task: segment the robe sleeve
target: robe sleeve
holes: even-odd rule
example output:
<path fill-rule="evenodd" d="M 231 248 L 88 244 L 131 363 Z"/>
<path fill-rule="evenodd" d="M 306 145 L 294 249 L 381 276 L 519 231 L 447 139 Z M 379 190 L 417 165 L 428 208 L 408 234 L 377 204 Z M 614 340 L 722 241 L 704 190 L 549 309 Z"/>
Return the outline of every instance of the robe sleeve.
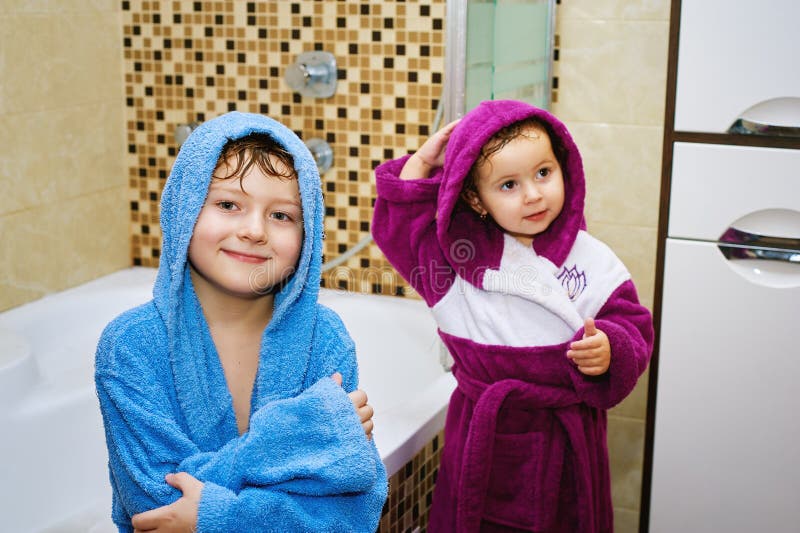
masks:
<path fill-rule="evenodd" d="M 377 519 L 368 516 L 376 511 L 379 517 L 386 496 L 385 492 L 375 490 L 322 498 L 312 495 L 273 490 L 268 492 L 252 487 L 247 487 L 237 494 L 230 490 L 208 482 L 204 487 L 201 498 L 198 521 L 198 531 L 205 533 L 228 533 L 233 531 L 342 531 L 372 533 L 377 529 Z"/>
<path fill-rule="evenodd" d="M 576 390 L 583 401 L 590 406 L 603 409 L 609 409 L 622 401 L 634 388 L 639 378 L 646 368 L 652 353 L 654 333 L 651 313 L 639 303 L 636 289 L 632 281 L 628 280 L 615 290 L 600 310 L 595 318 L 596 327 L 607 335 L 611 348 L 611 360 L 609 370 L 601 376 L 586 376 L 573 367 L 570 373 Z M 581 327 L 572 340 L 578 340 L 583 337 L 584 331 Z"/>
<path fill-rule="evenodd" d="M 232 512 L 242 525 L 252 518 L 240 513 L 247 509 L 256 509 L 258 502 L 283 514 L 272 518 L 291 523 L 308 514 L 306 496 L 322 503 L 314 513 L 320 522 L 341 523 L 340 512 L 360 497 L 377 501 L 386 493 L 385 471 L 373 442 L 367 440 L 349 397 L 344 390 L 326 376 L 297 396 L 268 402 L 252 415 L 249 432 L 231 440 L 217 450 L 204 450 L 194 443 L 183 424 L 176 415 L 174 397 L 153 364 L 148 364 L 150 354 L 134 353 L 122 342 L 110 345 L 101 339 L 98 349 L 96 385 L 105 426 L 112 483 L 125 516 L 114 517 L 121 530 L 129 530 L 131 515 L 175 502 L 181 493 L 165 483 L 166 473 L 185 471 L 207 484 L 201 499 L 199 520 L 224 522 Z M 343 373 L 352 385 L 355 374 L 352 350 L 341 347 L 329 357 L 340 357 Z M 349 509 L 357 522 L 377 522 L 381 512 L 378 508 Z M 245 493 L 248 504 L 232 504 L 230 496 Z M 328 351 L 336 349 L 334 342 Z"/>
<path fill-rule="evenodd" d="M 403 180 L 398 177 L 409 156 L 381 164 L 375 169 L 377 194 L 371 229 L 374 240 L 389 261 L 405 280 L 432 306 L 446 291 L 452 281 L 452 270 L 440 248 L 436 235 L 436 215 L 438 194 L 441 181 L 441 169 L 436 170 L 430 178 Z"/>

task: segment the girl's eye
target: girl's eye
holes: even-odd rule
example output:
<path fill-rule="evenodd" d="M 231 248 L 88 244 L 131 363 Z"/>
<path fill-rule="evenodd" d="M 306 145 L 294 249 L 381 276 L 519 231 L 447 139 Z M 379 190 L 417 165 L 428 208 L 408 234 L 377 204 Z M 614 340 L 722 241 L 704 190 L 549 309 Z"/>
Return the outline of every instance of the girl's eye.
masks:
<path fill-rule="evenodd" d="M 541 169 L 538 172 L 539 177 L 544 178 L 551 174 L 551 169 L 546 167 Z"/>
<path fill-rule="evenodd" d="M 272 214 L 273 218 L 280 221 L 290 221 L 291 217 L 286 213 L 282 212 L 276 212 Z"/>
<path fill-rule="evenodd" d="M 515 185 L 515 181 L 506 181 L 500 185 L 500 189 L 503 190 L 509 190 L 513 189 Z"/>

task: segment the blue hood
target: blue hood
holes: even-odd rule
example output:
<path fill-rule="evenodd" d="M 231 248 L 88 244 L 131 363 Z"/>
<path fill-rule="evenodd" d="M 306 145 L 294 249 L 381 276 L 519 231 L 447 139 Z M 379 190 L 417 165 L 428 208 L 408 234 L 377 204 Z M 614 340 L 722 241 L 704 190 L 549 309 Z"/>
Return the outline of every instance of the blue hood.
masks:
<path fill-rule="evenodd" d="M 188 248 L 193 229 L 206 198 L 212 175 L 223 147 L 229 140 L 244 137 L 252 133 L 265 133 L 281 144 L 293 156 L 298 179 L 304 218 L 304 242 L 296 272 L 276 297 L 273 322 L 280 320 L 287 308 L 303 293 L 307 293 L 316 301 L 318 290 L 322 251 L 323 218 L 324 212 L 319 175 L 315 161 L 303 142 L 286 126 L 266 116 L 237 112 L 231 112 L 200 125 L 182 145 L 162 194 L 161 209 L 162 252 L 154 296 L 163 315 L 169 307 L 169 303 L 181 290 L 187 263 Z M 306 284 L 306 280 L 313 280 L 312 284 Z"/>
<path fill-rule="evenodd" d="M 300 258 L 294 274 L 276 295 L 272 319 L 264 333 L 259 367 L 253 399 L 255 409 L 274 398 L 293 396 L 301 391 L 310 356 L 320 278 L 324 211 L 319 174 L 314 160 L 304 143 L 286 126 L 265 116 L 238 112 L 231 112 L 200 125 L 188 138 L 179 152 L 161 198 L 162 253 L 154 291 L 155 304 L 167 328 L 171 350 L 171 362 L 179 388 L 178 398 L 190 427 L 200 442 L 215 442 L 227 431 L 219 431 L 233 422 L 228 405 L 218 397 L 227 393 L 224 375 L 191 281 L 187 257 L 192 232 L 206 198 L 212 175 L 222 150 L 227 142 L 254 133 L 268 134 L 292 154 L 298 178 L 304 222 L 304 238 Z"/>

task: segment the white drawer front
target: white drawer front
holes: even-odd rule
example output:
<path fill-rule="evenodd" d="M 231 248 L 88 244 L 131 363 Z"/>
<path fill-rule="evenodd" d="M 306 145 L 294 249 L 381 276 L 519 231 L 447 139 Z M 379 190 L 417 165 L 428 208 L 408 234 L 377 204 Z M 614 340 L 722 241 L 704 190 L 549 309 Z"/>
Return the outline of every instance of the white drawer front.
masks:
<path fill-rule="evenodd" d="M 736 533 L 796 531 L 799 518 L 800 464 L 796 459 L 800 430 L 800 419 L 794 409 L 797 404 L 796 376 L 800 373 L 795 323 L 800 304 L 800 289 L 767 289 L 747 281 L 733 271 L 713 244 L 668 239 L 666 246 L 650 516 L 651 533 Z"/>
<path fill-rule="evenodd" d="M 675 131 L 725 132 L 743 111 L 760 102 L 778 97 L 800 96 L 800 64 L 797 54 L 798 21 L 800 21 L 800 3 L 796 0 L 746 0 L 738 2 L 727 0 L 682 0 L 681 13 L 675 120 Z"/>
<path fill-rule="evenodd" d="M 800 238 L 800 150 L 683 143 L 674 143 L 668 236 L 715 241 L 736 221 L 748 215 L 769 210 L 787 210 L 794 211 L 774 225 L 781 230 L 738 228 L 769 235 Z"/>

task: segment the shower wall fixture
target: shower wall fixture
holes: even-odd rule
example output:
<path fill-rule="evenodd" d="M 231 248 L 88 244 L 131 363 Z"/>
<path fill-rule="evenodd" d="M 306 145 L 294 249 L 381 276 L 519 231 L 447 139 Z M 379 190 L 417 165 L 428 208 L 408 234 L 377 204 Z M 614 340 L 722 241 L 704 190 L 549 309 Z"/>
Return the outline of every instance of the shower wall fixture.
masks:
<path fill-rule="evenodd" d="M 319 98 L 327 98 L 333 96 L 336 90 L 337 75 L 336 61 L 332 53 L 321 51 L 299 53 L 294 63 L 287 67 L 285 74 L 285 79 L 290 88 L 304 96 Z"/>
<path fill-rule="evenodd" d="M 174 132 L 174 138 L 177 145 L 179 148 L 183 144 L 195 128 L 196 129 L 200 124 L 196 122 L 191 122 L 189 123 L 181 123 L 176 125 Z"/>
<path fill-rule="evenodd" d="M 333 161 L 333 150 L 329 143 L 320 138 L 311 138 L 304 142 L 311 153 L 316 163 L 320 175 L 322 175 L 332 167 Z"/>
<path fill-rule="evenodd" d="M 332 148 L 328 142 L 321 138 L 312 138 L 305 142 L 305 143 L 315 161 L 320 175 L 322 175 L 332 167 L 333 161 L 333 152 Z M 193 122 L 189 123 L 181 123 L 176 125 L 174 132 L 175 141 L 178 147 L 182 145 L 193 131 L 199 126 L 199 122 Z"/>

